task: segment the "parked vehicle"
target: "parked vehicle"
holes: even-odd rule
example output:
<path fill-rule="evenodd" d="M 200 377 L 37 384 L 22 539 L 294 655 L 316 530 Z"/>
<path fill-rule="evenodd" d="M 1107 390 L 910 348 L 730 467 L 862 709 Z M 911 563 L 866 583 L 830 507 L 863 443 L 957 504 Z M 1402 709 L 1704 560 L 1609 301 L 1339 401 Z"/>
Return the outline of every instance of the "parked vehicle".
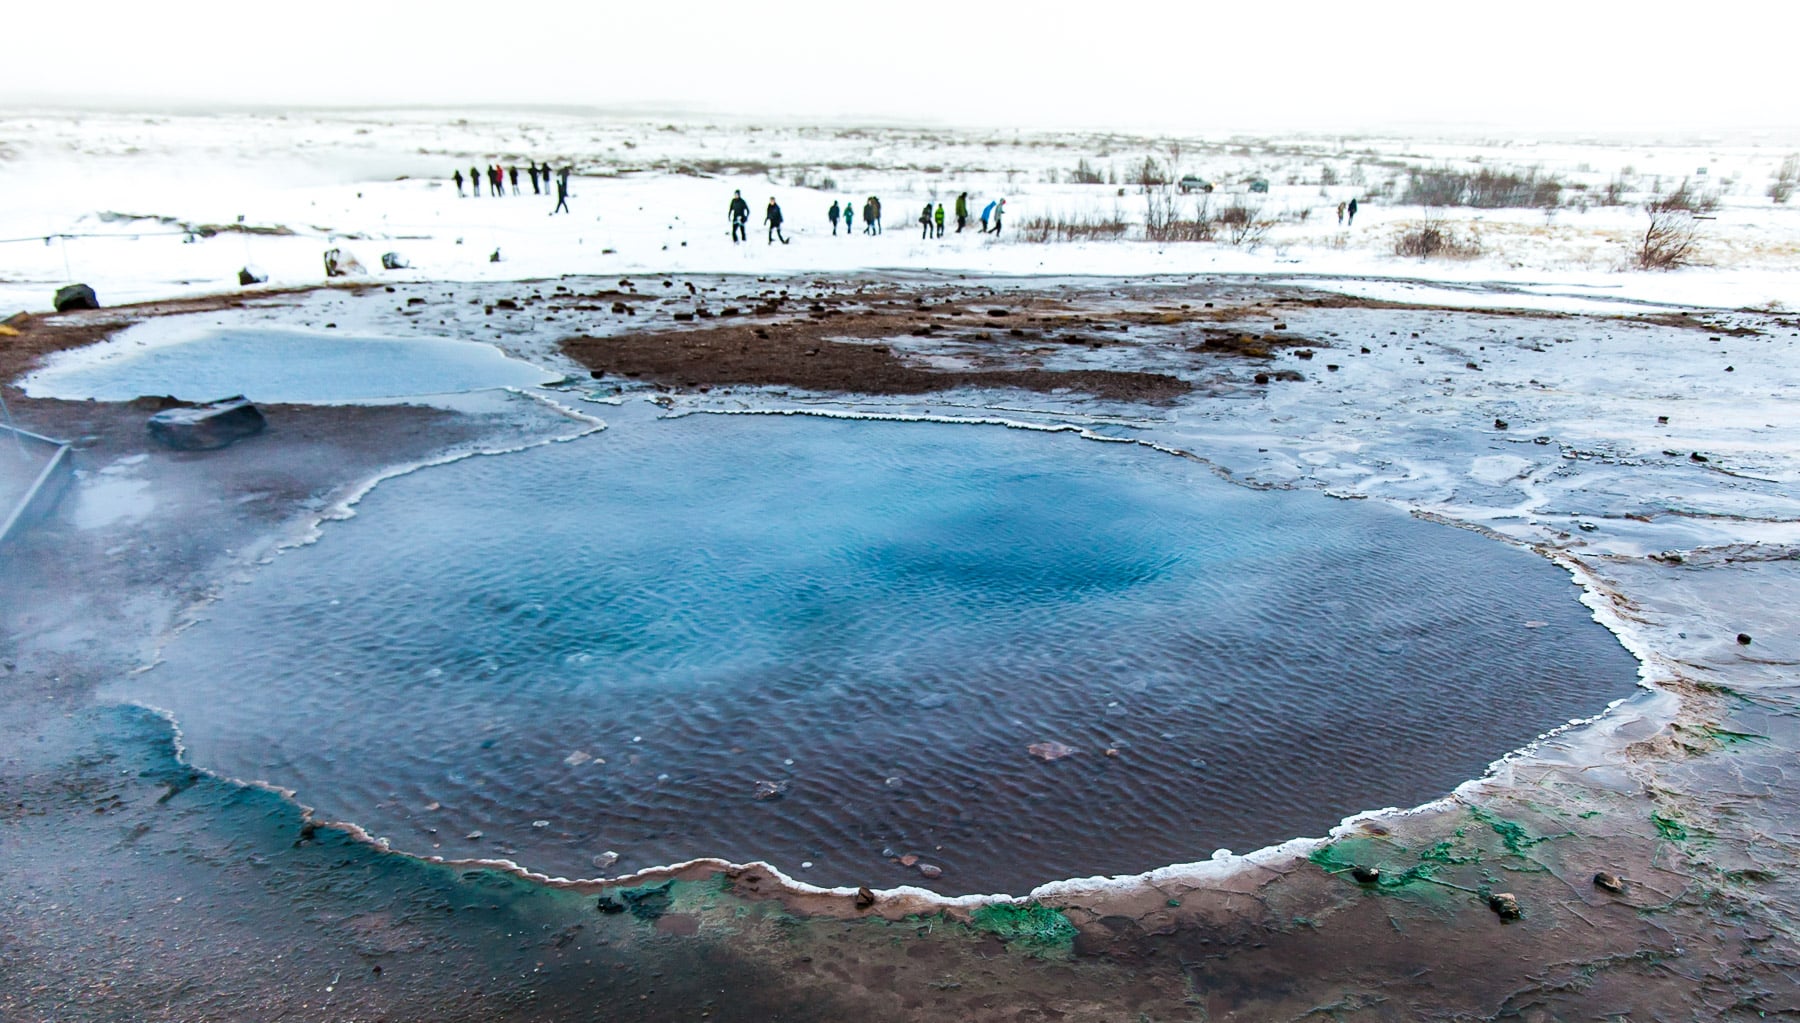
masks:
<path fill-rule="evenodd" d="M 1179 191 L 1184 194 L 1196 191 L 1210 193 L 1215 189 L 1213 183 L 1193 175 L 1182 176 L 1178 183 Z"/>

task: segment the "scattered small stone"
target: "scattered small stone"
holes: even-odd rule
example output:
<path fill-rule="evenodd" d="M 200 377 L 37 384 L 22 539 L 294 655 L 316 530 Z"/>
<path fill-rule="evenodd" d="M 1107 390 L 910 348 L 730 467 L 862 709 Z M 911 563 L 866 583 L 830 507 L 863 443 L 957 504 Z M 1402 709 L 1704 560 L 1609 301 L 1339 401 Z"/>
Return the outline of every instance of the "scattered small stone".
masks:
<path fill-rule="evenodd" d="M 1267 373 L 1258 372 L 1254 375 L 1253 379 L 1256 384 L 1265 385 L 1269 383 L 1270 379 Z"/>
<path fill-rule="evenodd" d="M 1079 752 L 1079 750 L 1057 741 L 1046 741 L 1030 744 L 1027 748 L 1027 752 L 1046 761 L 1052 761 L 1064 758 Z"/>
<path fill-rule="evenodd" d="M 1623 893 L 1625 885 L 1623 880 L 1610 872 L 1602 871 L 1594 874 L 1593 881 L 1594 885 L 1613 894 L 1619 894 Z"/>
<path fill-rule="evenodd" d="M 1698 463 L 1705 463 L 1710 461 L 1709 458 L 1697 452 L 1694 452 L 1689 455 L 1691 461 Z"/>
<path fill-rule="evenodd" d="M 597 869 L 605 870 L 617 863 L 620 858 L 619 854 L 610 850 L 594 856 L 591 861 Z"/>
<path fill-rule="evenodd" d="M 1365 346 L 1361 347 L 1361 354 L 1371 354 L 1371 349 Z"/>
<path fill-rule="evenodd" d="M 1503 419 L 1495 418 L 1494 423 L 1494 429 L 1503 431 L 1509 429 L 1509 423 Z"/>
<path fill-rule="evenodd" d="M 1522 910 L 1516 896 L 1511 893 L 1497 893 L 1490 896 L 1488 900 L 1489 907 L 1504 921 L 1519 920 L 1522 916 Z"/>
<path fill-rule="evenodd" d="M 1327 370 L 1331 372 L 1337 372 L 1341 367 L 1337 364 L 1327 364 L 1326 366 Z"/>
<path fill-rule="evenodd" d="M 1752 637 L 1746 633 L 1738 633 L 1736 639 L 1739 645 L 1750 645 L 1752 642 Z"/>
<path fill-rule="evenodd" d="M 760 801 L 770 801 L 782 798 L 786 792 L 789 785 L 786 781 L 757 780 L 754 784 L 753 798 Z"/>
<path fill-rule="evenodd" d="M 854 902 L 855 906 L 860 909 L 870 908 L 876 901 L 876 896 L 868 886 L 860 886 L 857 890 Z"/>
<path fill-rule="evenodd" d="M 899 861 L 902 866 L 911 867 L 918 863 L 920 858 L 915 854 L 907 854 L 899 857 Z"/>
<path fill-rule="evenodd" d="M 483 832 L 479 830 L 475 830 L 468 833 L 465 837 L 468 840 L 480 840 L 483 836 Z"/>
<path fill-rule="evenodd" d="M 518 302 L 514 299 L 510 298 L 502 298 L 495 301 L 494 307 L 499 309 L 514 310 L 519 308 Z"/>
<path fill-rule="evenodd" d="M 1363 866 L 1352 867 L 1351 874 L 1353 879 L 1361 884 L 1375 884 L 1380 880 L 1381 872 L 1378 868 Z"/>
<path fill-rule="evenodd" d="M 1296 357 L 1302 360 L 1311 360 L 1315 353 L 1309 349 L 1303 349 L 1296 351 Z M 1278 325 L 1278 330 L 1282 325 Z"/>
<path fill-rule="evenodd" d="M 1657 425 L 1667 425 L 1669 422 L 1669 417 L 1665 415 L 1659 415 L 1657 418 Z"/>
<path fill-rule="evenodd" d="M 918 867 L 920 874 L 927 879 L 936 879 L 942 876 L 943 872 L 942 868 L 931 864 L 920 864 Z"/>

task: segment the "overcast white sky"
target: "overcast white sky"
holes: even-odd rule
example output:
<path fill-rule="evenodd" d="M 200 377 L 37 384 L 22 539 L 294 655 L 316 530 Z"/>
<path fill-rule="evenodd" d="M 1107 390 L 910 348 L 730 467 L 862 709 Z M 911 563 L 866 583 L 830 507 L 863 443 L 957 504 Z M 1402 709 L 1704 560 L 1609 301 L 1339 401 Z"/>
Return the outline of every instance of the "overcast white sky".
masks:
<path fill-rule="evenodd" d="M 1556 131 L 1800 127 L 1794 53 L 1800 42 L 1800 5 L 1787 0 L 1674 3 L 1604 0 L 1367 0 L 1361 3 L 1265 0 L 1069 4 L 1052 0 L 912 0 L 900 4 L 787 0 L 747 3 L 690 0 L 566 3 L 557 0 L 301 2 L 289 0 L 91 0 L 76 7 L 20 2 L 4 16 L 8 41 L 0 69 L 0 102 L 355 104 L 519 103 L 667 105 L 774 118 L 893 118 L 1001 126 L 1153 127 L 1192 132 L 1253 128 L 1360 128 L 1427 123 Z"/>

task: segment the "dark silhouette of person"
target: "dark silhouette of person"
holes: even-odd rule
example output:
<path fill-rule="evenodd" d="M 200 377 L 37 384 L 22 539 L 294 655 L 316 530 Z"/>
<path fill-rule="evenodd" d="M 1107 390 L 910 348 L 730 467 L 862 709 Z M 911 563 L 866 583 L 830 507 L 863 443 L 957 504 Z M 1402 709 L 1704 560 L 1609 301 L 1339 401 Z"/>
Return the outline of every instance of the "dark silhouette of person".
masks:
<path fill-rule="evenodd" d="M 566 177 L 557 182 L 557 205 L 552 211 L 551 215 L 555 215 L 558 211 L 567 213 L 571 212 L 567 203 L 567 198 L 568 194 Z"/>
<path fill-rule="evenodd" d="M 965 191 L 959 195 L 955 202 L 955 215 L 957 223 L 957 232 L 961 233 L 966 228 L 969 218 L 968 193 Z"/>
<path fill-rule="evenodd" d="M 1006 203 L 1006 199 L 1000 199 L 994 208 L 992 219 L 992 233 L 997 236 L 1001 233 L 1002 218 L 1005 211 L 1004 208 Z"/>
<path fill-rule="evenodd" d="M 932 230 L 932 222 L 933 204 L 928 201 L 924 206 L 921 214 L 919 218 L 922 228 L 921 238 L 924 239 L 930 237 Z"/>
<path fill-rule="evenodd" d="M 519 184 L 519 171 L 516 165 L 511 165 L 508 169 L 512 194 L 515 195 L 520 195 Z"/>
<path fill-rule="evenodd" d="M 769 233 L 768 243 L 772 244 L 778 237 L 785 245 L 789 242 L 781 232 L 781 226 L 783 222 L 783 214 L 774 197 L 770 197 L 765 216 L 765 221 L 768 225 Z"/>
<path fill-rule="evenodd" d="M 1352 198 L 1349 202 L 1347 207 L 1348 221 L 1348 226 L 1353 226 L 1355 217 L 1359 207 L 1356 199 Z"/>
<path fill-rule="evenodd" d="M 528 163 L 528 170 L 530 182 L 533 188 L 534 194 L 542 194 L 539 186 L 540 178 L 539 170 L 537 165 Z"/>
<path fill-rule="evenodd" d="M 479 197 L 481 194 L 481 179 L 476 166 L 471 166 L 469 176 L 470 193 L 471 197 Z"/>
<path fill-rule="evenodd" d="M 882 234 L 882 211 L 880 197 L 871 197 L 871 202 L 874 214 L 874 230 L 877 235 Z"/>
<path fill-rule="evenodd" d="M 873 197 L 869 197 L 862 206 L 862 215 L 864 226 L 863 234 L 874 235 L 875 218 Z"/>
<path fill-rule="evenodd" d="M 732 239 L 735 244 L 741 241 L 747 241 L 747 223 L 750 210 L 746 201 L 741 195 L 741 190 L 734 190 L 734 195 L 728 207 L 728 217 L 730 222 Z"/>
<path fill-rule="evenodd" d="M 503 181 L 503 172 L 499 164 L 491 166 L 489 177 L 492 195 L 503 197 L 505 193 Z"/>
<path fill-rule="evenodd" d="M 459 168 L 454 173 L 453 177 L 458 193 L 459 197 L 463 197 L 464 191 L 463 177 Z"/>
<path fill-rule="evenodd" d="M 828 218 L 831 224 L 833 236 L 837 235 L 840 216 L 840 207 L 838 202 L 834 199 L 828 211 Z"/>
<path fill-rule="evenodd" d="M 543 179 L 544 188 L 547 195 L 550 191 L 552 178 L 552 169 L 546 160 L 540 169 L 540 173 Z"/>

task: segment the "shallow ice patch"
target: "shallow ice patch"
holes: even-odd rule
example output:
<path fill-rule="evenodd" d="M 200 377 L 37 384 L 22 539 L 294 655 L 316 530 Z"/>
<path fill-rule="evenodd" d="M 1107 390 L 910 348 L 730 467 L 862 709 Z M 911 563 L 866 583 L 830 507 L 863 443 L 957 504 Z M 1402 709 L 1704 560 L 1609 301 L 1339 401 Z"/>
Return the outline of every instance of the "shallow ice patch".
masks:
<path fill-rule="evenodd" d="M 507 387 L 533 386 L 559 379 L 559 375 L 508 356 L 489 344 L 449 339 L 402 339 L 338 335 L 281 328 L 226 327 L 163 343 L 149 343 L 127 335 L 107 343 L 68 353 L 22 382 L 31 397 L 125 401 L 142 396 L 169 395 L 182 400 L 205 401 L 241 393 L 253 401 L 320 404 L 379 401 Z"/>

